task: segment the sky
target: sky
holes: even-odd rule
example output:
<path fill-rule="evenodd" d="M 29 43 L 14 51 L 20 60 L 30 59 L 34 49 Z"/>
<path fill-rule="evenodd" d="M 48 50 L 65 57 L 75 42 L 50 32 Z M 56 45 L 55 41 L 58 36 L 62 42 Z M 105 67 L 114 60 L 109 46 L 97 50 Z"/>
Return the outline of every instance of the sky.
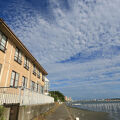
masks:
<path fill-rule="evenodd" d="M 50 81 L 50 90 L 58 90 L 62 92 L 65 96 L 70 96 L 74 99 L 90 99 L 109 98 L 120 97 L 120 8 L 120 0 L 0 0 L 0 18 L 3 18 L 4 20 L 16 35 L 25 45 L 28 49 L 46 70 L 48 73 L 47 77 Z"/>

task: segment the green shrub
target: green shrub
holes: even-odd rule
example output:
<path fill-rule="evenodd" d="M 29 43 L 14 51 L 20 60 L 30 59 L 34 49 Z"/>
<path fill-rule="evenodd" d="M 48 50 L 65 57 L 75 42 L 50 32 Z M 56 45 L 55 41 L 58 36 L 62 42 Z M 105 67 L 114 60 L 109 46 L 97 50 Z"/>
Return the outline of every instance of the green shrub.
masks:
<path fill-rule="evenodd" d="M 0 120 L 5 120 L 3 116 L 4 112 L 4 107 L 2 106 L 0 106 Z"/>

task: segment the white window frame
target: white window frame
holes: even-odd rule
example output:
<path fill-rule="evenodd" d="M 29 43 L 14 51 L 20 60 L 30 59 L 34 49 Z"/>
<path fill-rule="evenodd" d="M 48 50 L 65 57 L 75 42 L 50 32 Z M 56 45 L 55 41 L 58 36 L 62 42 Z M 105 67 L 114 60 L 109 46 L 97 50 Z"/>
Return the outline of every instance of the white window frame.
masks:
<path fill-rule="evenodd" d="M 6 48 L 7 41 L 7 37 L 0 31 L 0 50 L 4 52 L 5 52 Z"/>
<path fill-rule="evenodd" d="M 14 71 L 12 71 L 11 76 L 10 87 L 18 87 L 19 79 L 19 73 L 18 73 Z"/>
<path fill-rule="evenodd" d="M 28 71 L 29 69 L 29 60 L 25 55 L 24 60 L 24 69 L 25 67 Z"/>
<path fill-rule="evenodd" d="M 22 54 L 20 50 L 16 47 L 15 56 L 14 55 L 14 60 L 20 64 L 22 64 Z"/>
<path fill-rule="evenodd" d="M 27 88 L 27 83 L 28 79 L 24 76 L 22 78 L 22 86 L 23 88 Z"/>

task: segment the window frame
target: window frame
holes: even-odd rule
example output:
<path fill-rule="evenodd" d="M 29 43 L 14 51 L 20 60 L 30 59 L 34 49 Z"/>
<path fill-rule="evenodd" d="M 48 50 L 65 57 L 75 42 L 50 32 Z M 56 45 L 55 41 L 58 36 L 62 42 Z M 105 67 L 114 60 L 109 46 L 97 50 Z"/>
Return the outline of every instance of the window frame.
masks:
<path fill-rule="evenodd" d="M 21 65 L 22 63 L 22 53 L 18 47 L 16 47 L 14 58 L 15 61 Z M 16 52 L 18 55 L 16 57 Z M 18 54 L 17 52 L 18 49 Z M 21 55 L 21 56 L 20 57 L 20 55 Z"/>
<path fill-rule="evenodd" d="M 37 75 L 37 76 L 40 80 L 40 70 L 38 70 Z"/>
<path fill-rule="evenodd" d="M 45 82 L 45 75 L 42 74 L 42 81 Z"/>
<path fill-rule="evenodd" d="M 15 72 L 17 71 L 12 70 L 10 83 L 10 87 L 17 88 L 19 83 L 19 73 Z M 12 78 L 13 72 L 14 74 L 14 78 Z M 17 74 L 18 76 L 18 81 L 16 78 Z M 17 85 L 16 87 L 16 83 L 17 81 Z M 11 84 L 12 82 L 12 86 Z"/>
<path fill-rule="evenodd" d="M 34 63 L 33 66 L 33 73 L 36 77 L 36 67 Z"/>
<path fill-rule="evenodd" d="M 25 56 L 24 59 L 24 69 L 25 67 L 28 71 L 29 69 L 29 61 L 28 57 Z"/>
<path fill-rule="evenodd" d="M 35 82 L 33 81 L 31 81 L 31 90 L 34 91 L 35 91 Z"/>
<path fill-rule="evenodd" d="M 28 78 L 24 76 L 22 76 L 22 86 L 23 88 L 27 88 L 27 84 Z"/>
<path fill-rule="evenodd" d="M 0 64 L 0 73 L 1 75 L 2 65 L 2 64 Z"/>
<path fill-rule="evenodd" d="M 7 43 L 8 39 L 7 41 L 8 37 L 1 31 L 0 30 L 1 35 L 0 42 L 0 47 L 2 46 L 4 49 L 4 50 L 0 48 L 0 50 L 3 52 L 5 52 L 7 50 L 6 47 Z M 1 44 L 2 42 L 3 35 L 6 39 L 5 42 L 5 46 L 4 46 Z"/>

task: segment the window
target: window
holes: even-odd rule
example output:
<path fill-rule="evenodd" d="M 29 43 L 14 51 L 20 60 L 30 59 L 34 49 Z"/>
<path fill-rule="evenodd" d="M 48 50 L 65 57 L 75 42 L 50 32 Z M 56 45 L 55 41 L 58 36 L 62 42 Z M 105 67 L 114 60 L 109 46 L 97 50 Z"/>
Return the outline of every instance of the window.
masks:
<path fill-rule="evenodd" d="M 19 74 L 17 72 L 13 71 L 12 72 L 10 85 L 12 87 L 17 87 L 18 85 L 19 78 Z"/>
<path fill-rule="evenodd" d="M 5 52 L 6 48 L 7 38 L 0 30 L 0 50 L 4 52 Z"/>
<path fill-rule="evenodd" d="M 49 82 L 47 80 L 45 83 L 45 92 L 48 92 L 49 86 Z"/>
<path fill-rule="evenodd" d="M 17 48 L 16 47 L 15 57 L 14 55 L 14 60 L 20 64 L 22 63 L 22 55 L 21 51 Z"/>
<path fill-rule="evenodd" d="M 33 81 L 31 81 L 31 90 L 34 91 L 35 89 L 35 82 Z"/>
<path fill-rule="evenodd" d="M 25 55 L 24 64 L 24 69 L 25 67 L 28 71 L 29 69 L 29 61 L 27 57 Z"/>
<path fill-rule="evenodd" d="M 28 79 L 27 78 L 23 76 L 22 79 L 22 87 L 27 88 L 27 81 Z"/>
<path fill-rule="evenodd" d="M 40 78 L 40 71 L 38 69 L 37 77 Z"/>
<path fill-rule="evenodd" d="M 43 94 L 44 92 L 44 87 L 40 85 L 40 93 Z"/>
<path fill-rule="evenodd" d="M 2 65 L 1 63 L 0 66 L 0 72 L 1 74 Z"/>
<path fill-rule="evenodd" d="M 43 74 L 42 76 L 42 80 L 44 83 L 45 79 L 45 76 Z"/>
<path fill-rule="evenodd" d="M 33 73 L 36 77 L 36 67 L 37 66 L 33 65 Z"/>
<path fill-rule="evenodd" d="M 37 86 L 36 91 L 39 92 L 39 84 L 37 84 Z"/>
<path fill-rule="evenodd" d="M 44 94 L 44 88 L 45 87 L 41 86 L 41 93 Z"/>

